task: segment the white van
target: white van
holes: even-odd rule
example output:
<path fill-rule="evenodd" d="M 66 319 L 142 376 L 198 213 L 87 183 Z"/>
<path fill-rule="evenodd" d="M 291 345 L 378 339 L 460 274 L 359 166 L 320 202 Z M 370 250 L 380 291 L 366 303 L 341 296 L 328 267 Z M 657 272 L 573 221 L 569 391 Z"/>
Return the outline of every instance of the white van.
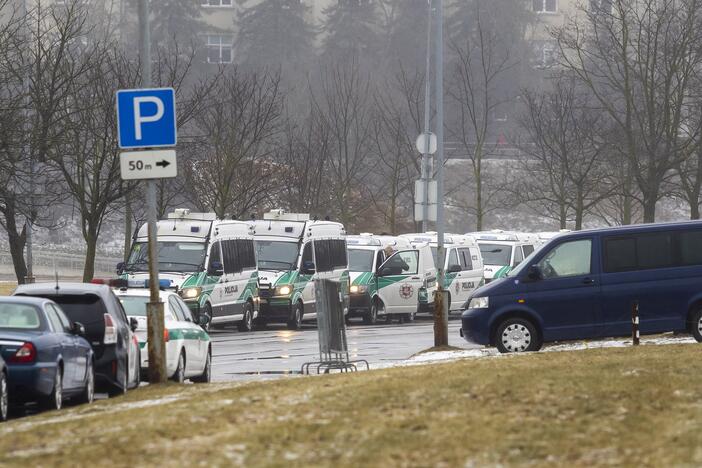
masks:
<path fill-rule="evenodd" d="M 291 329 L 299 329 L 303 321 L 316 319 L 314 278 L 322 278 L 340 281 L 345 307 L 348 303 L 349 278 L 347 265 L 346 242 L 346 232 L 343 225 L 338 222 L 310 220 L 309 214 L 287 213 L 281 208 L 264 214 L 263 220 L 253 220 L 255 244 L 259 273 L 260 314 L 258 321 L 259 325 L 264 325 L 269 322 L 283 322 Z"/>
<path fill-rule="evenodd" d="M 215 213 L 192 213 L 186 209 L 177 209 L 164 220 L 157 221 L 157 234 L 159 273 L 159 280 L 170 288 L 175 288 L 191 310 L 198 323 L 203 324 L 203 328 L 209 329 L 211 325 L 222 325 L 236 322 L 240 331 L 250 331 L 258 312 L 258 275 L 254 248 L 253 223 L 229 220 L 217 220 Z M 144 285 L 148 280 L 148 238 L 146 223 L 135 233 L 128 262 L 118 265 L 118 271 L 124 279 L 134 286 Z"/>
<path fill-rule="evenodd" d="M 484 265 L 484 274 L 485 282 L 488 283 L 495 279 L 505 277 L 512 269 L 518 265 L 538 247 L 538 243 L 535 239 L 535 235 L 498 230 L 470 233 L 466 235 L 475 239 L 479 245 Z"/>
<path fill-rule="evenodd" d="M 484 283 L 484 270 L 482 257 L 479 246 L 473 238 L 469 236 L 446 233 L 443 238 L 446 251 L 444 266 L 445 275 L 444 288 L 449 294 L 449 311 L 460 311 L 473 292 Z M 405 234 L 400 236 L 407 239 L 413 245 L 429 244 L 432 250 L 432 255 L 436 262 L 438 243 L 436 232 L 426 232 L 428 233 Z"/>
<path fill-rule="evenodd" d="M 413 248 L 406 239 L 399 237 L 376 235 L 369 233 L 362 233 L 358 235 L 347 236 L 347 250 L 349 262 L 350 290 L 350 296 L 349 317 L 362 317 L 366 324 L 375 324 L 378 317 L 378 307 L 372 306 L 374 300 L 377 296 L 378 286 L 377 273 L 380 267 L 392 253 Z"/>

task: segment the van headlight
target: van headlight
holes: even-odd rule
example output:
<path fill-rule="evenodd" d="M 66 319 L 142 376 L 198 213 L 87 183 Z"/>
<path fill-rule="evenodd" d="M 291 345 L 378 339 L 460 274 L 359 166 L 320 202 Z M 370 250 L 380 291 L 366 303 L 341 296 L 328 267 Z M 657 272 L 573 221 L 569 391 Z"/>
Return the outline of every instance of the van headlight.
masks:
<path fill-rule="evenodd" d="M 192 299 L 196 299 L 200 296 L 202 292 L 202 288 L 200 287 L 189 287 L 182 289 L 180 292 L 181 297 L 186 300 Z"/>
<path fill-rule="evenodd" d="M 280 286 L 276 288 L 276 295 L 281 296 L 286 296 L 290 295 L 292 291 L 292 287 L 289 285 L 283 285 L 285 286 Z"/>
<path fill-rule="evenodd" d="M 353 294 L 363 294 L 367 292 L 367 286 L 365 285 L 351 285 L 350 288 L 350 293 Z"/>
<path fill-rule="evenodd" d="M 468 309 L 485 309 L 489 307 L 489 298 L 487 297 L 474 297 L 476 298 L 471 298 L 470 303 L 469 301 Z"/>

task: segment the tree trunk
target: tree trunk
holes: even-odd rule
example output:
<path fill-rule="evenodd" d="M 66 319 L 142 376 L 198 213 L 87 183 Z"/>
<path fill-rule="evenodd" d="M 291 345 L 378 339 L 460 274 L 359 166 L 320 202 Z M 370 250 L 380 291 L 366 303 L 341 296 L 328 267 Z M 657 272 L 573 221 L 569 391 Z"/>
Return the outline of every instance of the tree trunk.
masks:
<path fill-rule="evenodd" d="M 560 203 L 559 210 L 559 217 L 560 229 L 567 229 L 567 207 L 565 203 L 561 201 Z"/>
<path fill-rule="evenodd" d="M 125 240 L 124 249 L 124 254 L 123 256 L 124 262 L 127 262 L 129 257 L 131 247 L 132 233 L 132 213 L 130 196 L 128 194 L 125 198 L 125 209 L 124 242 Z"/>
<path fill-rule="evenodd" d="M 479 167 L 475 172 L 476 188 L 476 195 L 475 199 L 476 205 L 476 231 L 483 231 L 484 214 L 483 210 L 482 189 L 482 184 L 481 171 Z"/>
<path fill-rule="evenodd" d="M 27 273 L 27 267 L 24 255 L 24 250 L 26 242 L 26 223 L 23 223 L 22 229 L 18 232 L 17 228 L 16 217 L 17 214 L 15 209 L 14 200 L 7 199 L 3 213 L 5 217 L 5 223 L 12 260 L 14 269 L 18 284 L 24 284 Z"/>
<path fill-rule="evenodd" d="M 658 199 L 656 195 L 649 193 L 643 193 L 643 223 L 655 223 L 656 206 Z"/>
<path fill-rule="evenodd" d="M 83 278 L 83 282 L 90 282 L 94 278 L 95 268 L 96 247 L 98 238 L 97 231 L 94 226 L 89 226 L 85 237 L 86 245 L 86 255 Z"/>
<path fill-rule="evenodd" d="M 622 219 L 622 224 L 627 225 L 632 224 L 633 201 L 633 197 L 631 196 L 633 175 L 632 169 L 631 167 L 632 163 L 630 161 L 627 165 L 627 173 L 623 185 L 623 196 Z"/>
<path fill-rule="evenodd" d="M 690 220 L 699 220 L 700 218 L 700 205 L 699 200 L 696 201 L 690 204 L 691 212 Z"/>

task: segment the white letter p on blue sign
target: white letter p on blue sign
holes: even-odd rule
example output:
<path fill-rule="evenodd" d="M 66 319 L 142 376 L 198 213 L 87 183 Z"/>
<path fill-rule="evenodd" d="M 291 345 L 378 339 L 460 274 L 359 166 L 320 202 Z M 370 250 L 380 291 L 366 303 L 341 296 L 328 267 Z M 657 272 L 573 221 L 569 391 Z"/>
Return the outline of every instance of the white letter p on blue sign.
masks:
<path fill-rule="evenodd" d="M 175 94 L 173 88 L 122 90 L 117 91 L 117 109 L 119 146 L 124 149 L 131 148 L 142 148 L 175 146 L 177 141 L 175 105 Z"/>

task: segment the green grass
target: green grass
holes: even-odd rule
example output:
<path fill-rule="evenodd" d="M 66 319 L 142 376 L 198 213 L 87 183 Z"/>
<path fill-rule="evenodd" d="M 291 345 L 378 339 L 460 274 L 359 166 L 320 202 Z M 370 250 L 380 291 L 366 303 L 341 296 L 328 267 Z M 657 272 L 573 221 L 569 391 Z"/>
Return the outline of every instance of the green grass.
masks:
<path fill-rule="evenodd" d="M 4 296 L 11 295 L 14 290 L 15 290 L 17 286 L 17 282 L 7 281 L 0 281 L 0 296 Z"/>
<path fill-rule="evenodd" d="M 118 398 L 68 410 L 19 419 L 0 426 L 0 465 L 30 466 L 157 465 L 338 466 L 585 466 L 698 466 L 702 464 L 702 353 L 697 345 L 669 345 L 550 353 L 465 360 L 453 363 L 239 385 L 223 384 L 147 387 Z M 170 397 L 174 399 L 164 404 L 131 408 L 126 404 Z"/>

